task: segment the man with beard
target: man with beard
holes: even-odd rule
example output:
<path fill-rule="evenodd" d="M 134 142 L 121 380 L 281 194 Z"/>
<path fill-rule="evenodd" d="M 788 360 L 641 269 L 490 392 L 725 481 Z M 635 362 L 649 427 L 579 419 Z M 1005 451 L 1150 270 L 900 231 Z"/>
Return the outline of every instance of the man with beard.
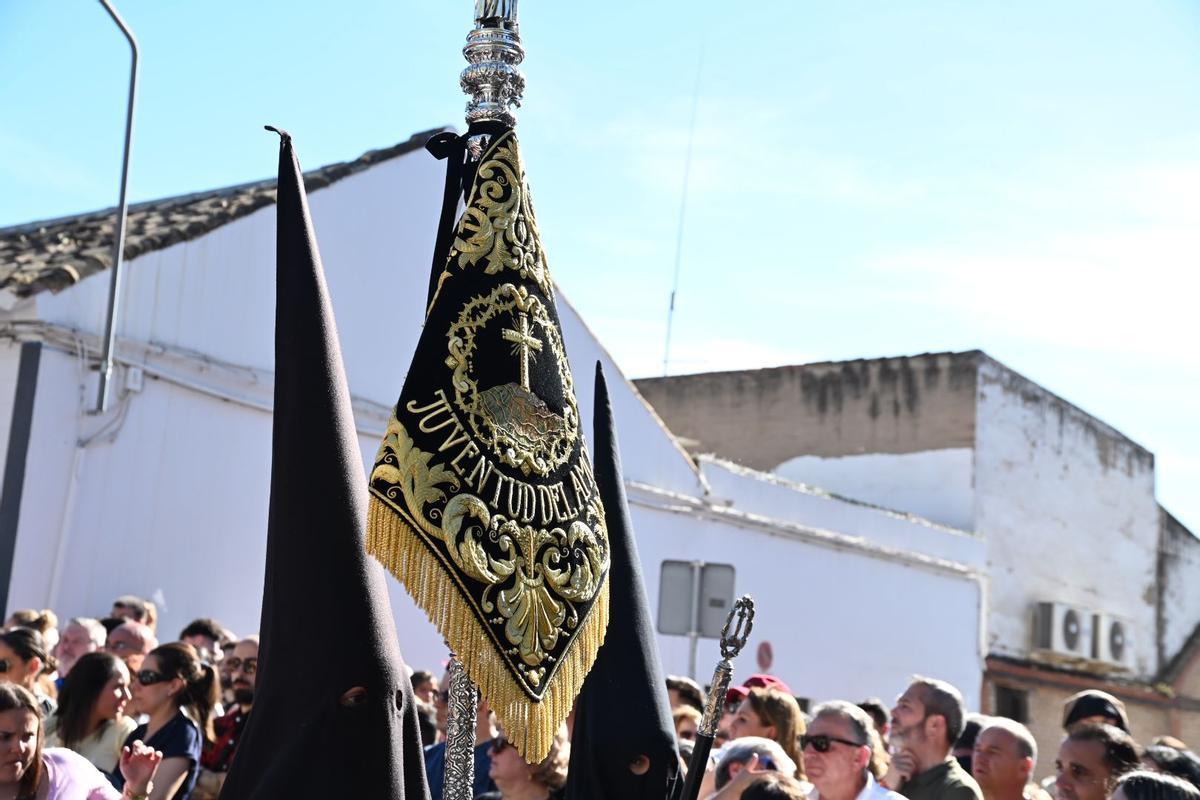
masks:
<path fill-rule="evenodd" d="M 217 797 L 236 753 L 236 749 L 253 704 L 258 662 L 259 640 L 257 636 L 250 636 L 238 643 L 224 661 L 230 673 L 235 704 L 230 711 L 214 722 L 215 740 L 205 748 L 201 758 L 201 771 L 191 800 L 204 800 Z"/>
<path fill-rule="evenodd" d="M 964 704 L 960 691 L 944 681 L 916 676 L 910 686 L 899 698 L 891 713 L 890 742 L 893 752 L 891 765 L 883 780 L 885 786 L 913 800 L 982 800 L 982 794 L 976 782 L 950 754 L 952 746 L 962 731 L 964 723 Z"/>
<path fill-rule="evenodd" d="M 78 659 L 83 655 L 102 649 L 106 643 L 107 633 L 99 621 L 91 618 L 77 617 L 71 619 L 64 629 L 54 652 L 58 662 L 58 677 L 55 682 L 57 688 L 61 689 L 62 683 Z"/>
<path fill-rule="evenodd" d="M 985 800 L 1023 800 L 1026 788 L 1036 767 L 1037 747 L 1036 742 L 1029 730 L 1024 725 L 1006 718 L 997 717 L 986 720 L 975 741 L 973 753 L 973 775 L 982 790 Z"/>

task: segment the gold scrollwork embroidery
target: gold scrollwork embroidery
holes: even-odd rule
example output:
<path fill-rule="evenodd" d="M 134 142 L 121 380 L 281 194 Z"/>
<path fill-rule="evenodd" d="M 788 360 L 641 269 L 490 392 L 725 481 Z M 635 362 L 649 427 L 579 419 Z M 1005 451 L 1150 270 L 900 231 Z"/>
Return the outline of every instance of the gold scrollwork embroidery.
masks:
<path fill-rule="evenodd" d="M 553 288 L 546 265 L 532 204 L 525 181 L 524 166 L 514 137 L 507 137 L 492 148 L 477 172 L 477 190 L 471 198 L 460 221 L 450 255 L 450 263 L 465 267 L 483 263 L 485 274 L 493 275 L 507 269 L 517 272 L 522 279 L 533 280 L 547 297 L 553 297 Z"/>
<path fill-rule="evenodd" d="M 370 479 L 387 484 L 384 493 L 391 501 L 402 500 L 425 535 L 444 544 L 449 557 L 464 574 L 484 585 L 480 605 L 485 614 L 496 613 L 492 624 L 502 625 L 504 639 L 511 647 L 505 652 L 519 660 L 514 664 L 531 686 L 538 688 L 553 660 L 551 653 L 563 633 L 579 626 L 579 613 L 574 605 L 594 599 L 610 562 L 604 516 L 593 497 L 582 511 L 588 522 L 574 520 L 564 529 L 525 525 L 491 512 L 483 499 L 461 492 L 457 476 L 442 465 L 430 465 L 433 454 L 417 448 L 402 423 L 392 416 Z"/>

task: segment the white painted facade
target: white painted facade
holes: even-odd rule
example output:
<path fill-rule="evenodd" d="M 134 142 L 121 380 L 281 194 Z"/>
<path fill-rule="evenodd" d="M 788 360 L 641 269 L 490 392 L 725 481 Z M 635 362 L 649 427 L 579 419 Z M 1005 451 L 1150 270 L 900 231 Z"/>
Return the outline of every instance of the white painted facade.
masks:
<path fill-rule="evenodd" d="M 773 472 L 787 479 L 814 484 L 835 492 L 890 508 L 901 509 L 949 526 L 970 530 L 974 530 L 974 448 L 942 448 L 909 453 L 869 453 L 845 456 L 798 456 L 779 465 Z"/>
<path fill-rule="evenodd" d="M 1194 578 L 1200 574 L 1200 542 L 1195 535 L 1164 512 L 1163 536 L 1161 550 L 1162 559 L 1159 586 L 1161 607 L 1166 610 L 1183 610 L 1200 609 L 1200 582 Z M 1168 661 L 1183 648 L 1197 628 L 1195 620 L 1180 613 L 1165 613 L 1161 619 L 1160 642 L 1163 658 Z"/>
<path fill-rule="evenodd" d="M 167 638 L 195 616 L 215 616 L 242 634 L 257 627 L 260 608 L 271 449 L 275 211 L 269 206 L 206 234 L 130 261 L 122 295 L 116 386 L 121 387 L 134 366 L 145 376 L 140 391 L 116 391 L 112 410 L 101 419 L 88 415 L 96 382 L 80 352 L 94 354 L 110 276 L 100 273 L 57 295 L 43 294 L 0 316 L 0 339 L 44 342 L 8 608 L 52 607 L 62 616 L 105 613 L 113 596 L 131 592 L 154 598 L 161 606 L 160 632 Z M 738 571 L 737 590 L 755 595 L 759 611 L 753 641 L 771 641 L 776 656 L 772 671 L 788 680 L 797 694 L 815 699 L 894 694 L 913 671 L 933 672 L 960 685 L 973 707 L 980 690 L 986 605 L 984 542 L 970 534 L 706 459 L 697 464 L 678 446 L 560 292 L 559 310 L 584 420 L 591 419 L 594 363 L 602 361 L 610 383 L 649 598 L 656 603 L 660 563 L 667 558 L 733 563 Z M 309 195 L 337 321 L 365 464 L 371 463 L 419 333 L 442 184 L 441 164 L 420 151 L 377 164 Z M 412 666 L 437 669 L 445 654 L 441 639 L 397 582 L 388 580 L 405 656 Z M 681 674 L 688 666 L 686 637 L 659 637 L 664 670 Z M 702 682 L 718 658 L 714 642 L 704 641 L 698 662 Z M 0 376 L 9 376 L 14 350 L 0 344 Z M 756 671 L 753 643 L 737 666 L 741 675 Z"/>
<path fill-rule="evenodd" d="M 7 454 L 9 439 L 9 423 L 12 417 L 16 383 L 19 365 L 20 345 L 14 341 L 0 341 L 0 454 Z M 5 469 L 4 463 L 0 463 L 0 483 L 2 483 Z"/>
<path fill-rule="evenodd" d="M 1098 613 L 1115 615 L 1132 622 L 1136 633 L 1133 672 L 1140 676 L 1152 676 L 1159 668 L 1154 644 L 1156 555 L 1160 523 L 1154 492 L 1154 458 L 1124 436 L 994 361 L 985 358 L 979 368 L 976 440 L 976 529 L 987 539 L 993 601 L 988 627 L 991 652 L 1025 656 L 1030 650 L 1031 601 L 1046 600 L 1068 603 Z"/>

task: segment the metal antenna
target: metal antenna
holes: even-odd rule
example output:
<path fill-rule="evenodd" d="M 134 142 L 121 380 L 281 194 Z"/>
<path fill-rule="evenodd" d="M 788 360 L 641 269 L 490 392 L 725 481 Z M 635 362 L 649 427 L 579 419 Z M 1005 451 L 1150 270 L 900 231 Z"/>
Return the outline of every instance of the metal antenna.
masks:
<path fill-rule="evenodd" d="M 681 261 L 690 173 L 692 164 L 693 150 L 704 57 L 704 46 L 702 42 L 698 62 L 686 153 L 678 223 L 672 289 L 670 295 L 663 363 L 663 375 L 668 376 L 671 339 L 676 297 L 680 281 Z"/>
<path fill-rule="evenodd" d="M 113 262 L 106 318 L 102 360 L 100 368 L 98 396 L 95 413 L 103 413 L 107 407 L 109 382 L 112 375 L 116 333 L 115 324 L 118 309 L 120 285 L 127 217 L 127 189 L 131 150 L 139 54 L 137 42 L 131 31 L 121 17 L 108 0 L 98 0 L 127 39 L 131 48 L 131 67 L 124 142 L 124 150 L 113 255 Z"/>

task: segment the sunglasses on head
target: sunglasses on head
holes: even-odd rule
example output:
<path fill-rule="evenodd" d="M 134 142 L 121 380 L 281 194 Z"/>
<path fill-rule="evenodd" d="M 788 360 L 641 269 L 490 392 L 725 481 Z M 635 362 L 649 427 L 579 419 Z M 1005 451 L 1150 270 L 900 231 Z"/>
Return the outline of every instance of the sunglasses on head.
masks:
<path fill-rule="evenodd" d="M 231 672 L 241 668 L 246 675 L 255 675 L 257 668 L 257 658 L 250 658 L 242 659 L 235 657 L 228 657 L 222 662 L 227 666 L 229 671 Z"/>
<path fill-rule="evenodd" d="M 171 679 L 171 677 L 160 672 L 147 669 L 142 669 L 133 674 L 139 684 L 144 686 L 148 686 L 163 682 Z"/>
<path fill-rule="evenodd" d="M 802 735 L 800 738 L 801 748 L 802 752 L 810 746 L 818 753 L 826 753 L 830 751 L 833 743 L 840 743 L 852 747 L 862 747 L 866 744 L 823 734 L 817 734 L 815 735 Z"/>

